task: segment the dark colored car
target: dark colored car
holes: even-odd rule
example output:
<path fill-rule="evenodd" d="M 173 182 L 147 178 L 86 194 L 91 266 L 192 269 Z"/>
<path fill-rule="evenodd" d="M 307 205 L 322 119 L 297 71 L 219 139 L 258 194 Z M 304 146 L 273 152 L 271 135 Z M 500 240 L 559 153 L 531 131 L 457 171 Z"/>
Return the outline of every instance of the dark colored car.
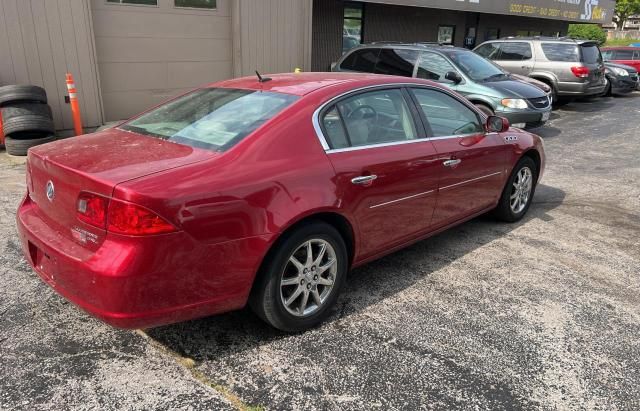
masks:
<path fill-rule="evenodd" d="M 506 118 L 488 117 L 460 95 L 430 81 L 389 76 L 337 73 L 276 74 L 269 80 L 252 77 L 216 83 L 188 93 L 112 129 L 31 149 L 26 167 L 27 193 L 17 212 L 19 239 L 25 257 L 42 279 L 70 301 L 112 325 L 128 328 L 145 328 L 240 309 L 249 303 L 258 315 L 273 326 L 286 331 L 304 330 L 328 317 L 350 269 L 492 210 L 502 220 L 512 222 L 521 219 L 529 208 L 545 166 L 544 142 L 537 135 L 509 128 Z"/>
<path fill-rule="evenodd" d="M 614 95 L 631 93 L 639 87 L 638 73 L 634 67 L 609 62 L 605 62 L 606 70 L 607 87 L 604 94 L 608 96 Z"/>
<path fill-rule="evenodd" d="M 519 80 L 490 61 L 466 49 L 432 44 L 373 43 L 355 48 L 344 55 L 333 67 L 333 71 L 352 72 L 363 72 L 421 78 L 435 81 L 463 95 L 487 115 L 498 115 L 507 118 L 515 128 L 536 127 L 544 124 L 550 118 L 551 108 L 550 94 L 546 93 L 538 86 Z"/>

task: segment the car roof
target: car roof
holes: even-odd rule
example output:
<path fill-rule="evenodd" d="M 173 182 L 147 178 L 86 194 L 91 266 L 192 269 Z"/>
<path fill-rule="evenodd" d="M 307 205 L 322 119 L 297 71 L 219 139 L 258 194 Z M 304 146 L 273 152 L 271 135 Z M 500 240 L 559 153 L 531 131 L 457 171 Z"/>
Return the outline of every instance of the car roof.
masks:
<path fill-rule="evenodd" d="M 235 88 L 248 90 L 267 91 L 303 96 L 310 93 L 327 87 L 340 85 L 355 88 L 378 84 L 401 83 L 431 84 L 430 82 L 412 78 L 365 73 L 345 72 L 307 72 L 299 73 L 262 74 L 262 78 L 270 78 L 271 80 L 261 83 L 256 75 L 208 84 L 207 87 Z"/>
<path fill-rule="evenodd" d="M 467 49 L 444 44 L 428 42 L 405 43 L 401 42 L 385 41 L 383 42 L 377 42 L 365 43 L 348 51 L 350 52 L 357 49 L 374 48 L 397 48 L 418 50 L 441 51 L 460 50 L 471 51 Z"/>
<path fill-rule="evenodd" d="M 610 46 L 608 47 L 603 47 L 602 50 L 635 50 L 633 51 L 639 50 L 640 52 L 640 47 L 628 46 Z"/>
<path fill-rule="evenodd" d="M 588 43 L 598 43 L 593 40 L 580 39 L 576 39 L 565 37 L 556 37 L 534 36 L 509 36 L 493 40 L 490 40 L 486 42 L 509 41 L 515 42 L 520 41 L 536 41 L 547 42 L 564 43 L 579 44 L 577 45 Z"/>

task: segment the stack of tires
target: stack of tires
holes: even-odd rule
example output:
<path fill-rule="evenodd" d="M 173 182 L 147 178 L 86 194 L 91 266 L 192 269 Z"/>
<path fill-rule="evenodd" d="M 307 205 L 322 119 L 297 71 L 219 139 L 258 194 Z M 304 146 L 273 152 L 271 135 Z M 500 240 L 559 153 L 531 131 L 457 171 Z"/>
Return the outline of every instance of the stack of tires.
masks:
<path fill-rule="evenodd" d="M 27 155 L 27 150 L 31 147 L 53 141 L 55 140 L 51 108 L 47 104 L 47 98 L 45 90 L 37 86 L 25 85 L 11 85 L 0 87 L 0 106 L 6 150 L 8 154 L 19 156 Z"/>

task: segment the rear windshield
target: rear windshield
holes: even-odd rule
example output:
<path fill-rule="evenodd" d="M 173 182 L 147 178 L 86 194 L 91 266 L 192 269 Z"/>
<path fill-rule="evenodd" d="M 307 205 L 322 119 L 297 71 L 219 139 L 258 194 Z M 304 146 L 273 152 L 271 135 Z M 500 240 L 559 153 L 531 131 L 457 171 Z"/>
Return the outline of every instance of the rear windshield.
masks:
<path fill-rule="evenodd" d="M 589 64 L 595 64 L 601 62 L 602 60 L 601 54 L 599 48 L 595 45 L 585 45 L 581 46 L 582 50 L 582 62 Z"/>
<path fill-rule="evenodd" d="M 194 147 L 222 151 L 229 149 L 299 98 L 295 96 L 280 93 L 220 88 L 207 88 L 198 90 L 172 101 L 121 126 L 121 129 Z"/>
<path fill-rule="evenodd" d="M 579 62 L 580 60 L 578 45 L 574 44 L 566 43 L 542 43 L 541 45 L 542 49 L 548 60 L 552 61 L 565 62 Z"/>

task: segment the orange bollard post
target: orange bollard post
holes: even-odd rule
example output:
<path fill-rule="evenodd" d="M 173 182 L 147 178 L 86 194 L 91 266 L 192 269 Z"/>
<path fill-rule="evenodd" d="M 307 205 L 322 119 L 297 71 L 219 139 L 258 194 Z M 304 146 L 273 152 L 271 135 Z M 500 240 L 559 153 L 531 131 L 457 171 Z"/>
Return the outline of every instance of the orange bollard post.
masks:
<path fill-rule="evenodd" d="M 66 73 L 66 82 L 69 95 L 69 99 L 71 107 L 73 123 L 76 136 L 84 134 L 83 131 L 79 103 L 77 97 L 77 92 L 75 84 L 73 77 L 71 73 Z"/>

